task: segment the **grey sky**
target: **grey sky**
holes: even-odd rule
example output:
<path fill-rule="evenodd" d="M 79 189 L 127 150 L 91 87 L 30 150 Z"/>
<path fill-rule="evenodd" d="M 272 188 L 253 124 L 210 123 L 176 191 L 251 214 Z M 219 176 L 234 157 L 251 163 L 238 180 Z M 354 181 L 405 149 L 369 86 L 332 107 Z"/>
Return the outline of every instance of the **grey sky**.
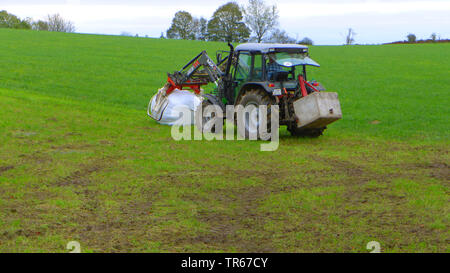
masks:
<path fill-rule="evenodd" d="M 428 38 L 434 32 L 443 38 L 450 38 L 450 0 L 444 0 L 335 0 L 282 0 L 278 1 L 266 0 L 267 3 L 274 3 L 278 6 L 280 17 L 280 27 L 288 32 L 292 37 L 297 38 L 309 37 L 317 44 L 343 44 L 346 29 L 352 27 L 356 33 L 356 43 L 380 43 L 404 39 L 408 33 L 415 33 L 418 38 Z M 130 0 L 126 1 L 114 0 L 44 0 L 40 1 L 24 0 L 0 0 L 0 10 L 4 9 L 20 17 L 31 17 L 38 20 L 50 13 L 59 13 L 64 17 L 74 22 L 78 32 L 87 33 L 119 34 L 123 31 L 156 37 L 169 28 L 173 16 L 177 10 L 185 10 L 198 17 L 202 16 L 209 19 L 216 8 L 229 1 L 211 0 L 169 0 L 163 1 L 141 0 Z M 239 5 L 246 4 L 248 0 L 238 0 Z"/>

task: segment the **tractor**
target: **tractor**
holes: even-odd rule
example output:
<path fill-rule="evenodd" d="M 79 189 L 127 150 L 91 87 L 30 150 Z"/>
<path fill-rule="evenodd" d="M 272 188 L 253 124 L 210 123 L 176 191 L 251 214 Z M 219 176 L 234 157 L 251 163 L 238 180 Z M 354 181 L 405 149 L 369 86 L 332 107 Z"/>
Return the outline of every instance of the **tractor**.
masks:
<path fill-rule="evenodd" d="M 217 51 L 216 56 L 216 63 L 203 51 L 189 62 L 180 70 L 168 75 L 168 82 L 164 91 L 165 96 L 175 89 L 191 88 L 196 94 L 203 96 L 201 104 L 195 111 L 199 112 L 209 105 L 218 105 L 224 113 L 227 105 L 257 106 L 264 105 L 268 106 L 266 122 L 270 122 L 270 106 L 279 105 L 279 125 L 286 125 L 289 132 L 294 136 L 317 137 L 321 135 L 328 124 L 342 118 L 342 114 L 337 94 L 333 92 L 320 92 L 326 89 L 317 81 L 308 81 L 306 67 L 310 66 L 319 67 L 320 65 L 309 57 L 308 47 L 296 44 L 283 44 L 247 43 L 239 45 L 235 48 L 229 43 L 230 51 Z M 245 116 L 245 138 L 249 135 L 252 128 L 258 129 L 260 119 Z M 201 86 L 213 82 L 217 85 L 211 93 L 206 94 L 202 92 Z M 203 121 L 200 126 L 213 117 L 202 117 Z"/>

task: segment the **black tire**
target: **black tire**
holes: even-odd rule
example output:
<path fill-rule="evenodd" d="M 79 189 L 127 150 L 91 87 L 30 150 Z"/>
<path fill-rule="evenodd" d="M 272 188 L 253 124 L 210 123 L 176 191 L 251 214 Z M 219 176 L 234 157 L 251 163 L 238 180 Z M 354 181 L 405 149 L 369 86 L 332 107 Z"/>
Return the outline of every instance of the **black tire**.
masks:
<path fill-rule="evenodd" d="M 270 140 L 271 126 L 271 106 L 275 103 L 273 99 L 266 91 L 259 89 L 252 89 L 245 92 L 239 99 L 236 105 L 240 105 L 244 107 L 244 108 L 250 105 L 253 105 L 257 107 L 261 105 L 267 105 L 267 132 L 268 134 L 262 137 L 259 134 L 259 126 L 258 122 L 255 126 L 256 130 L 257 139 Z M 251 123 L 249 115 L 246 115 L 241 118 L 244 118 L 243 123 L 245 128 L 238 128 L 238 133 L 243 137 L 248 139 L 250 135 L 250 131 L 251 127 L 249 123 Z M 238 115 L 236 115 L 236 123 L 237 121 Z"/>
<path fill-rule="evenodd" d="M 204 129 L 204 125 L 209 121 L 214 118 L 217 118 L 213 112 L 211 117 L 205 117 L 202 115 L 203 111 L 207 106 L 216 105 L 217 105 L 223 109 L 222 106 L 217 104 L 213 103 L 209 97 L 204 97 L 204 98 L 201 104 L 196 108 L 194 116 L 195 118 L 195 124 L 197 128 L 202 133 Z M 211 129 L 212 134 L 213 133 L 220 133 L 220 130 L 217 130 L 214 124 Z M 223 121 L 222 120 L 222 125 L 223 123 Z M 223 120 L 223 117 L 221 119 Z"/>
<path fill-rule="evenodd" d="M 301 128 L 297 128 L 296 124 L 291 124 L 289 125 L 288 126 L 288 131 L 290 132 L 292 136 L 301 137 L 317 138 L 317 137 L 321 136 L 326 128 L 327 127 L 319 128 L 315 128 L 311 129 L 305 128 L 307 129 Z"/>

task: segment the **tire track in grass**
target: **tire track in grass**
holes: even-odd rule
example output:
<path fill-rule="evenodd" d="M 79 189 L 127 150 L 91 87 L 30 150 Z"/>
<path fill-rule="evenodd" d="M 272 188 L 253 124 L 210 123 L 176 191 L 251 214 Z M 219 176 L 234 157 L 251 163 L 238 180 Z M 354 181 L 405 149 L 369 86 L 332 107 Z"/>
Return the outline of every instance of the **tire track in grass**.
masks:
<path fill-rule="evenodd" d="M 265 223 L 268 219 L 266 214 L 262 213 L 258 210 L 260 204 L 262 200 L 273 192 L 267 185 L 273 183 L 275 179 L 283 178 L 286 173 L 281 172 L 274 170 L 239 170 L 221 169 L 218 174 L 228 180 L 235 181 L 240 181 L 246 179 L 255 179 L 261 182 L 245 187 L 232 187 L 224 189 L 218 189 L 211 192 L 221 204 L 221 205 L 230 209 L 221 213 L 216 211 L 205 209 L 199 213 L 198 218 L 201 222 L 207 223 L 210 227 L 209 232 L 192 238 L 193 241 L 201 241 L 212 246 L 216 249 L 234 250 L 238 252 L 273 252 L 275 249 L 271 241 L 271 234 L 264 229 Z"/>
<path fill-rule="evenodd" d="M 8 166 L 1 166 L 0 169 L 0 175 L 5 172 L 7 172 L 7 171 L 15 168 L 14 166 L 10 165 Z"/>

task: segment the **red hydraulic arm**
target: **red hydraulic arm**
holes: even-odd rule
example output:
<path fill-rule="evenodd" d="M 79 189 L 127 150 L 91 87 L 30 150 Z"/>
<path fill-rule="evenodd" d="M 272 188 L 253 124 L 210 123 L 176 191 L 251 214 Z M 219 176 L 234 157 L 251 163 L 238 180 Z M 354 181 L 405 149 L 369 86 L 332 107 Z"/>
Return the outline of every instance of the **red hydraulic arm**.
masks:
<path fill-rule="evenodd" d="M 298 78 L 301 90 L 302 97 L 304 97 L 308 95 L 307 92 L 305 85 L 305 84 L 311 88 L 316 92 L 319 92 L 314 86 L 310 84 L 306 81 L 304 79 L 302 75 L 298 75 L 300 76 Z"/>
<path fill-rule="evenodd" d="M 201 90 L 201 86 L 213 82 L 217 84 L 219 80 L 224 76 L 223 72 L 219 68 L 209 57 L 205 51 L 202 52 L 185 65 L 181 70 L 177 71 L 172 74 L 168 73 L 168 81 L 169 87 L 166 92 L 167 95 L 176 89 L 190 88 L 197 94 L 199 94 Z M 199 72 L 200 67 L 203 67 L 203 70 Z"/>
<path fill-rule="evenodd" d="M 169 85 L 170 83 L 170 87 L 167 89 L 166 94 L 169 95 L 173 90 L 177 89 L 181 90 L 185 87 L 187 87 L 194 91 L 196 94 L 200 94 L 201 89 L 200 89 L 202 85 L 206 85 L 208 83 L 192 83 L 189 81 L 183 84 L 179 85 L 175 84 L 173 80 L 172 80 L 169 75 L 168 80 Z"/>

